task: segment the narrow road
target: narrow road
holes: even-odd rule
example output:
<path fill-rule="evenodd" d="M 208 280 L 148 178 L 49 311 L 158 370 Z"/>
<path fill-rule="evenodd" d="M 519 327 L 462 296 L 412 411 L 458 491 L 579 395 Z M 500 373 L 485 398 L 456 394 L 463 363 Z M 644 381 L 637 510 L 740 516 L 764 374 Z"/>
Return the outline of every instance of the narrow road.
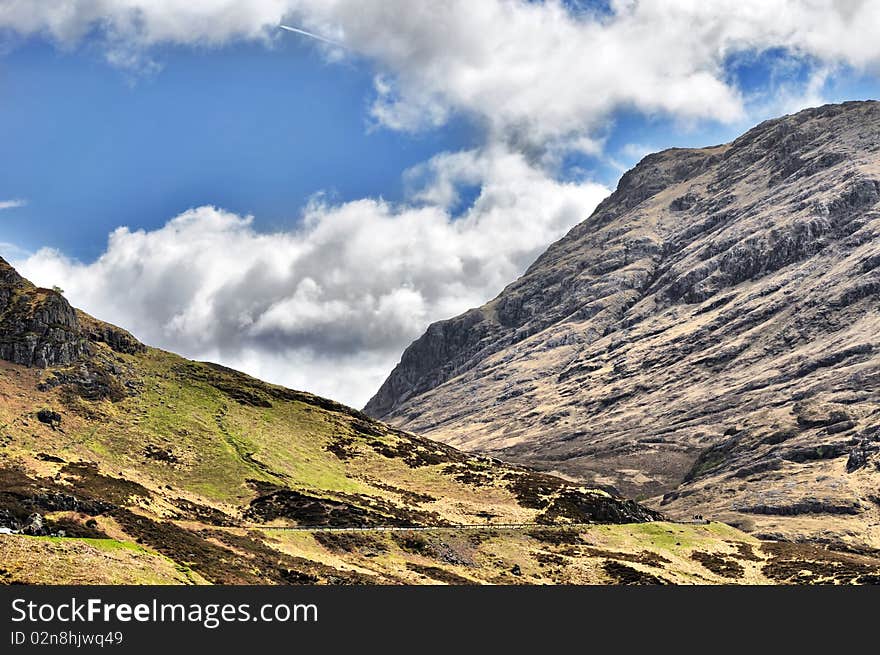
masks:
<path fill-rule="evenodd" d="M 363 527 L 338 527 L 316 526 L 250 526 L 259 529 L 285 531 L 320 532 L 373 532 L 436 531 L 481 530 L 492 529 L 506 529 L 511 530 L 541 528 L 572 528 L 583 527 L 596 524 L 571 524 L 564 526 L 550 526 L 543 524 L 528 523 L 526 524 L 469 524 L 445 526 L 385 526 Z"/>
<path fill-rule="evenodd" d="M 302 532 L 407 532 L 411 531 L 422 532 L 439 532 L 481 530 L 516 530 L 539 529 L 582 529 L 605 524 L 595 523 L 579 523 L 550 525 L 534 523 L 517 523 L 507 524 L 493 523 L 491 524 L 468 524 L 444 526 L 384 526 L 362 527 L 296 526 L 247 525 L 242 527 L 249 529 Z M 670 521 L 661 521 L 667 523 L 694 525 L 708 525 L 712 521 L 704 520 Z"/>

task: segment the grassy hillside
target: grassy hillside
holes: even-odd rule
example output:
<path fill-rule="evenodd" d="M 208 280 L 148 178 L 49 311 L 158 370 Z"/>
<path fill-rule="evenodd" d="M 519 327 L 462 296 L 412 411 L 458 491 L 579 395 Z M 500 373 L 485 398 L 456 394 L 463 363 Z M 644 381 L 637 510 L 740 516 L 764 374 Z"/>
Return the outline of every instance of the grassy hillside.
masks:
<path fill-rule="evenodd" d="M 66 366 L 37 369 L 0 361 L 0 517 L 4 526 L 22 534 L 0 536 L 6 581 L 80 581 L 224 582 L 228 583 L 412 581 L 412 570 L 344 564 L 335 543 L 301 543 L 306 533 L 265 531 L 266 526 L 398 527 L 500 524 L 567 524 L 586 521 L 643 521 L 655 516 L 637 504 L 489 458 L 471 457 L 451 448 L 385 426 L 335 402 L 263 383 L 223 367 L 197 363 L 152 348 L 123 353 L 102 342 L 91 343 L 89 359 Z M 401 562 L 408 562 L 407 548 L 399 546 Z"/>
<path fill-rule="evenodd" d="M 835 553 L 825 549 L 759 542 L 723 524 L 689 525 L 663 523 L 659 514 L 600 489 L 590 489 L 555 476 L 460 451 L 390 427 L 333 401 L 261 382 L 237 372 L 145 347 L 125 332 L 72 309 L 57 291 L 34 288 L 0 260 L 0 567 L 0 583 L 271 584 L 674 583 L 869 582 L 877 579 L 880 563 L 871 553 Z"/>
<path fill-rule="evenodd" d="M 91 399 L 77 367 L 41 370 L 0 362 L 0 514 L 28 531 L 28 521 L 35 512 L 43 517 L 42 535 L 0 535 L 0 578 L 3 582 L 183 584 L 222 583 L 372 583 L 387 584 L 692 583 L 871 582 L 880 571 L 877 561 L 865 555 L 836 553 L 814 547 L 762 543 L 724 524 L 694 525 L 632 522 L 649 518 L 638 505 L 549 476 L 458 451 L 384 426 L 332 401 L 262 383 L 235 372 L 150 349 L 128 355 L 100 345 L 95 361 L 114 367 L 114 379 L 126 392 L 124 397 Z M 278 530 L 296 526 L 375 526 L 369 531 Z M 391 526 L 432 526 L 428 531 L 386 531 Z M 545 527 L 505 529 L 492 524 L 535 523 Z M 586 520 L 625 522 L 568 527 Z M 487 527 L 461 529 L 463 524 Z"/>

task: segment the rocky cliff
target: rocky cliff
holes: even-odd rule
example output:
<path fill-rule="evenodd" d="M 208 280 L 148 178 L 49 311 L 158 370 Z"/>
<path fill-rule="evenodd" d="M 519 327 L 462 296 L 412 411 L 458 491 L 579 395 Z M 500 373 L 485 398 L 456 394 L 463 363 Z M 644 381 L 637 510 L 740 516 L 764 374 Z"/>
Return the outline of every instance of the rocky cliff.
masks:
<path fill-rule="evenodd" d="M 22 278 L 6 261 L 0 258 L 0 359 L 28 366 L 46 367 L 52 365 L 68 364 L 80 358 L 85 353 L 85 342 L 80 333 L 76 313 L 59 292 L 38 288 Z"/>
<path fill-rule="evenodd" d="M 90 353 L 89 343 L 105 343 L 118 352 L 135 353 L 145 348 L 128 332 L 102 322 L 74 309 L 58 290 L 39 288 L 19 275 L 10 264 L 0 257 L 0 359 L 24 366 L 42 368 L 68 365 L 80 361 Z"/>
<path fill-rule="evenodd" d="M 673 514 L 708 513 L 769 532 L 817 535 L 866 529 L 875 541 L 880 510 L 880 416 L 877 412 L 880 375 L 880 103 L 861 102 L 821 107 L 762 123 L 731 143 L 699 149 L 673 149 L 650 155 L 622 177 L 618 187 L 589 218 L 548 249 L 521 278 L 484 306 L 433 326 L 404 352 L 400 363 L 365 409 L 368 413 L 449 443 L 614 486 L 629 495 L 649 497 Z"/>

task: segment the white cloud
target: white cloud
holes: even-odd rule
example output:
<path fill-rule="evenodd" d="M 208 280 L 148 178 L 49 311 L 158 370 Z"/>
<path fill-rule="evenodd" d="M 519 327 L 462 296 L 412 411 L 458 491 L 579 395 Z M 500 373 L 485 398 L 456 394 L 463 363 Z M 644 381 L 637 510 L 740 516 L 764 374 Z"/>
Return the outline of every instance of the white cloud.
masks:
<path fill-rule="evenodd" d="M 183 213 L 153 232 L 119 228 L 110 235 L 106 252 L 92 264 L 77 263 L 50 249 L 14 262 L 25 276 L 40 284 L 62 286 L 70 300 L 95 315 L 133 330 L 144 341 L 197 358 L 215 360 L 292 387 L 306 389 L 361 406 L 381 383 L 406 346 L 432 322 L 485 302 L 525 269 L 548 244 L 585 217 L 609 190 L 597 184 L 557 182 L 516 153 L 497 148 L 439 155 L 426 164 L 418 182 L 412 174 L 412 201 L 397 205 L 370 198 L 334 205 L 317 198 L 309 204 L 295 230 L 264 235 L 254 230 L 251 219 L 211 207 L 200 207 Z M 478 184 L 482 190 L 470 208 L 456 218 L 447 210 L 461 180 Z"/>
<path fill-rule="evenodd" d="M 872 0 L 612 0 L 610 15 L 570 10 L 557 0 L 530 2 L 511 0 L 452 0 L 419 4 L 404 0 L 60 0 L 0 0 L 0 25 L 24 34 L 44 33 L 68 47 L 97 27 L 107 41 L 108 57 L 123 66 L 137 67 L 138 57 L 158 42 L 215 46 L 239 39 L 266 41 L 297 36 L 279 31 L 276 25 L 287 20 L 347 46 L 347 52 L 313 41 L 334 59 L 351 54 L 364 57 L 374 65 L 376 97 L 370 112 L 373 120 L 392 129 L 411 130 L 443 124 L 453 112 L 463 112 L 482 122 L 496 139 L 537 151 L 587 143 L 613 111 L 622 107 L 669 114 L 684 119 L 738 120 L 743 116 L 745 99 L 725 74 L 724 61 L 733 54 L 780 48 L 824 66 L 876 67 L 880 61 L 880 14 Z"/>
<path fill-rule="evenodd" d="M 0 210 L 13 209 L 22 207 L 27 205 L 27 201 L 22 199 L 13 199 L 11 200 L 6 200 L 0 201 Z"/>
<path fill-rule="evenodd" d="M 375 94 L 368 116 L 379 126 L 408 132 L 445 124 L 453 115 L 466 115 L 486 132 L 483 149 L 441 154 L 406 174 L 410 200 L 398 206 L 371 197 L 334 206 L 317 197 L 305 210 L 301 226 L 283 233 L 259 234 L 249 219 L 207 206 L 194 209 L 149 232 L 120 228 L 112 234 L 106 252 L 92 264 L 80 264 L 48 249 L 16 262 L 36 282 L 63 286 L 73 301 L 99 316 L 129 327 L 144 340 L 195 357 L 218 360 L 275 381 L 360 404 L 376 389 L 405 346 L 431 322 L 483 302 L 517 276 L 551 241 L 585 217 L 608 190 L 590 183 L 564 183 L 554 179 L 552 169 L 566 151 L 599 154 L 609 121 L 620 108 L 682 120 L 741 121 L 758 106 L 760 113 L 820 101 L 825 75 L 841 67 L 875 69 L 880 61 L 880 14 L 871 0 L 611 0 L 611 14 L 568 11 L 560 1 L 452 0 L 419 3 L 403 0 L 0 0 L 0 30 L 48 36 L 66 49 L 98 33 L 109 62 L 126 69 L 155 72 L 161 65 L 150 60 L 152 46 L 165 43 L 215 47 L 237 40 L 263 41 L 270 48 L 277 39 L 301 37 L 276 28 L 283 21 L 345 45 L 340 49 L 303 36 L 331 61 L 357 56 L 372 66 Z M 806 84 L 774 80 L 765 97 L 747 97 L 724 69 L 730 56 L 779 48 L 814 70 Z M 479 187 L 480 194 L 463 216 L 452 216 L 464 187 Z"/>

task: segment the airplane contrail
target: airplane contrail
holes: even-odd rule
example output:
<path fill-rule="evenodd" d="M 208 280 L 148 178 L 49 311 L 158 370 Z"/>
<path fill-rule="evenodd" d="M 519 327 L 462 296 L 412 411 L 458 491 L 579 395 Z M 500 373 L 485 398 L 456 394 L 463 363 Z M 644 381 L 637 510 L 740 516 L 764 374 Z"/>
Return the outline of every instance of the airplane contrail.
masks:
<path fill-rule="evenodd" d="M 334 41 L 308 31 L 282 24 L 278 26 L 285 30 L 296 33 L 339 47 L 345 48 L 344 44 Z"/>

